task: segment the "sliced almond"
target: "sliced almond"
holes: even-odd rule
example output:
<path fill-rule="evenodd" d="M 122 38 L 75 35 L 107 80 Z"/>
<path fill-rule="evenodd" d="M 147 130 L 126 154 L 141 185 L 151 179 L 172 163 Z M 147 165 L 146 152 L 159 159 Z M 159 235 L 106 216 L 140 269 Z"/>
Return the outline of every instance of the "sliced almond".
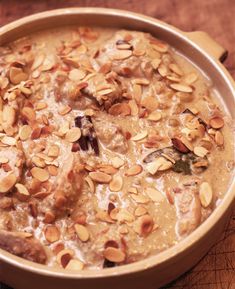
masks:
<path fill-rule="evenodd" d="M 74 255 L 74 251 L 69 249 L 63 249 L 60 251 L 59 252 L 56 257 L 57 263 L 63 267 L 63 268 L 67 268 L 66 267 L 70 261 L 72 259 Z"/>
<path fill-rule="evenodd" d="M 164 200 L 164 196 L 161 193 L 161 192 L 154 188 L 147 188 L 145 191 L 145 192 L 148 196 L 153 202 L 160 202 Z"/>
<path fill-rule="evenodd" d="M 83 270 L 84 266 L 84 263 L 77 259 L 71 259 L 66 266 L 65 269 L 68 270 L 78 271 Z"/>
<path fill-rule="evenodd" d="M 17 142 L 15 138 L 7 136 L 4 136 L 1 140 L 2 143 L 6 145 L 13 146 L 15 146 Z"/>
<path fill-rule="evenodd" d="M 28 79 L 28 75 L 25 73 L 24 73 L 22 69 L 17 67 L 11 67 L 10 69 L 9 76 L 11 83 L 15 84 L 19 84 L 22 81 L 26 81 Z"/>
<path fill-rule="evenodd" d="M 179 83 L 172 83 L 174 84 L 170 84 L 170 87 L 175 90 L 181 92 L 189 93 L 193 92 L 193 90 L 191 86 L 186 85 Z"/>
<path fill-rule="evenodd" d="M 135 220 L 134 216 L 126 209 L 122 208 L 119 211 L 117 208 L 117 212 L 116 216 L 114 216 L 114 212 L 112 212 L 116 210 L 112 210 L 110 214 L 111 218 L 118 220 L 118 222 L 123 223 L 128 222 L 126 223 L 130 223 L 134 221 Z"/>
<path fill-rule="evenodd" d="M 138 194 L 138 189 L 135 187 L 131 187 L 129 188 L 128 188 L 127 192 L 131 194 Z"/>
<path fill-rule="evenodd" d="M 133 82 L 131 83 L 136 84 L 146 86 L 150 84 L 149 80 L 145 78 L 137 78 L 131 81 Z"/>
<path fill-rule="evenodd" d="M 152 121 L 157 121 L 161 120 L 162 116 L 161 112 L 157 111 L 155 111 L 151 112 L 148 116 L 148 119 Z"/>
<path fill-rule="evenodd" d="M 139 217 L 145 215 L 147 213 L 147 209 L 144 207 L 140 205 L 135 209 L 135 216 Z"/>
<path fill-rule="evenodd" d="M 79 224 L 75 224 L 74 226 L 76 233 L 81 241 L 83 242 L 87 242 L 89 240 L 90 236 L 88 229 L 84 226 Z"/>
<path fill-rule="evenodd" d="M 112 180 L 109 184 L 109 189 L 114 192 L 117 192 L 121 190 L 123 186 L 123 178 L 120 176 L 114 176 Z"/>
<path fill-rule="evenodd" d="M 81 135 L 81 131 L 80 128 L 76 127 L 74 127 L 67 131 L 66 136 L 65 134 L 65 139 L 69 142 L 75 142 L 80 139 Z"/>
<path fill-rule="evenodd" d="M 116 50 L 118 51 L 114 51 L 114 52 L 111 56 L 112 59 L 115 60 L 123 60 L 129 58 L 131 55 L 132 57 L 132 51 L 130 50 Z"/>
<path fill-rule="evenodd" d="M 86 74 L 87 73 L 83 70 L 79 69 L 72 69 L 69 73 L 69 79 L 73 81 L 78 82 L 83 79 L 85 78 Z"/>
<path fill-rule="evenodd" d="M 146 204 L 150 201 L 149 198 L 141 194 L 131 194 L 131 198 L 137 203 L 142 204 Z"/>
<path fill-rule="evenodd" d="M 41 168 L 35 167 L 33 167 L 30 171 L 33 177 L 41 182 L 44 182 L 48 180 L 49 178 L 49 174 L 47 170 Z"/>
<path fill-rule="evenodd" d="M 163 171 L 168 169 L 172 167 L 173 163 L 167 160 L 163 157 L 160 157 L 158 158 L 152 162 L 148 164 L 147 164 L 146 168 L 149 173 L 153 175 L 156 174 L 157 171 Z"/>
<path fill-rule="evenodd" d="M 107 247 L 104 251 L 103 256 L 104 254 L 104 258 L 112 262 L 119 263 L 123 262 L 124 261 L 126 257 L 124 252 L 117 248 L 111 247 Z"/>
<path fill-rule="evenodd" d="M 184 77 L 184 82 L 189 85 L 193 84 L 198 78 L 198 75 L 196 73 L 192 72 L 193 73 L 190 73 Z"/>
<path fill-rule="evenodd" d="M 153 48 L 157 51 L 161 53 L 166 53 L 168 50 L 168 45 L 159 41 L 155 40 L 152 42 L 151 43 Z"/>
<path fill-rule="evenodd" d="M 45 55 L 43 54 L 39 54 L 34 60 L 33 65 L 32 63 L 31 69 L 32 71 L 36 69 L 40 66 L 41 66 L 44 61 L 45 57 Z"/>
<path fill-rule="evenodd" d="M 157 58 L 153 60 L 152 61 L 151 63 L 153 68 L 156 69 L 158 68 L 161 62 L 161 59 L 159 58 Z"/>
<path fill-rule="evenodd" d="M 8 175 L 0 180 L 0 193 L 5 193 L 9 191 L 15 184 L 17 180 L 16 176 L 12 173 Z"/>
<path fill-rule="evenodd" d="M 212 128 L 217 129 L 219 129 L 223 127 L 224 125 L 224 120 L 220 117 L 214 117 L 209 120 L 209 124 L 210 124 Z"/>
<path fill-rule="evenodd" d="M 36 166 L 42 168 L 44 168 L 46 165 L 45 161 L 41 158 L 40 158 L 37 156 L 33 156 L 32 159 L 32 163 Z"/>
<path fill-rule="evenodd" d="M 66 105 L 62 107 L 61 107 L 58 112 L 60 115 L 65 115 L 69 113 L 72 109 L 71 106 L 67 105 Z"/>
<path fill-rule="evenodd" d="M 2 118 L 3 122 L 8 126 L 12 126 L 15 122 L 16 118 L 16 112 L 14 108 L 8 105 L 6 105 L 3 107 Z"/>
<path fill-rule="evenodd" d="M 138 115 L 139 111 L 139 108 L 135 100 L 133 99 L 129 101 L 129 105 L 131 110 L 131 115 L 134 116 Z"/>
<path fill-rule="evenodd" d="M 130 106 L 126 103 L 118 103 L 113 105 L 112 105 L 109 110 L 109 114 L 116 116 L 121 115 L 126 116 L 131 114 L 131 110 Z"/>
<path fill-rule="evenodd" d="M 48 171 L 51 176 L 57 176 L 59 171 L 58 169 L 59 168 L 53 165 L 48 165 L 50 166 L 47 166 Z"/>
<path fill-rule="evenodd" d="M 148 136 L 148 131 L 144 130 L 146 131 L 143 131 L 139 133 L 131 138 L 132 141 L 138 141 L 142 140 Z"/>
<path fill-rule="evenodd" d="M 19 194 L 21 194 L 25 196 L 29 196 L 29 192 L 28 189 L 22 184 L 19 183 L 15 184 L 15 186 Z"/>
<path fill-rule="evenodd" d="M 110 183 L 111 179 L 112 181 L 112 176 L 109 175 L 105 173 L 101 172 L 90 172 L 89 175 L 92 180 L 98 183 Z"/>
<path fill-rule="evenodd" d="M 159 104 L 156 98 L 152 96 L 148 96 L 144 98 L 141 101 L 141 105 L 150 111 L 153 111 L 157 109 L 159 105 Z"/>
<path fill-rule="evenodd" d="M 142 237 L 147 237 L 153 230 L 154 226 L 154 222 L 152 217 L 148 215 L 145 215 L 141 217 L 136 221 L 136 223 L 134 227 L 135 231 Z"/>
<path fill-rule="evenodd" d="M 202 206 L 206 208 L 206 207 L 210 206 L 211 202 L 212 204 L 213 194 L 212 189 L 209 183 L 207 182 L 203 182 L 200 186 L 199 192 L 199 196 Z"/>
<path fill-rule="evenodd" d="M 0 164 L 5 164 L 9 162 L 9 159 L 5 157 L 0 157 Z"/>
<path fill-rule="evenodd" d="M 51 157 L 58 157 L 60 152 L 60 148 L 56 145 L 53 145 L 49 148 L 48 152 L 48 156 Z"/>
<path fill-rule="evenodd" d="M 135 100 L 137 104 L 139 104 L 141 100 L 142 93 L 142 89 L 141 85 L 134 84 L 133 87 L 133 97 Z"/>
<path fill-rule="evenodd" d="M 26 118 L 26 120 L 30 121 L 32 122 L 36 120 L 36 114 L 34 110 L 30 107 L 23 107 L 23 109 L 21 111 L 22 116 Z"/>
<path fill-rule="evenodd" d="M 115 157 L 111 159 L 111 162 L 114 168 L 118 168 L 117 169 L 123 166 L 125 162 L 124 163 L 124 159 L 123 161 L 122 159 L 118 157 Z"/>
<path fill-rule="evenodd" d="M 216 131 L 215 136 L 215 141 L 218 146 L 222 146 L 224 143 L 224 139 L 223 135 L 220 131 Z"/>
<path fill-rule="evenodd" d="M 27 140 L 30 136 L 32 132 L 32 130 L 30 126 L 28 125 L 24 125 L 20 128 L 19 132 L 19 136 L 22 141 L 23 141 Z"/>
<path fill-rule="evenodd" d="M 100 164 L 102 165 L 98 165 L 97 168 L 98 170 L 104 173 L 111 175 L 115 174 L 117 171 L 118 170 L 111 165 L 107 164 Z"/>
<path fill-rule="evenodd" d="M 174 63 L 170 63 L 169 65 L 169 69 L 173 72 L 180 76 L 184 75 L 183 74 L 182 70 L 180 69 L 178 65 Z"/>
<path fill-rule="evenodd" d="M 44 233 L 45 237 L 48 242 L 53 243 L 59 240 L 60 238 L 60 233 L 59 229 L 55 226 L 54 225 L 50 225 L 46 227 Z"/>
<path fill-rule="evenodd" d="M 89 187 L 91 193 L 95 193 L 95 187 L 94 183 L 90 177 L 88 175 L 86 178 L 85 176 L 85 181 L 86 181 Z"/>
<path fill-rule="evenodd" d="M 206 155 L 208 152 L 209 151 L 205 148 L 201 146 L 196 146 L 194 149 L 194 154 L 200 157 L 202 157 L 206 156 Z"/>
<path fill-rule="evenodd" d="M 35 104 L 35 110 L 39 111 L 44 109 L 47 108 L 48 104 L 47 106 L 47 103 L 43 102 L 39 102 Z"/>
<path fill-rule="evenodd" d="M 141 173 L 143 169 L 142 166 L 137 164 L 138 165 L 134 165 L 132 166 L 126 171 L 125 175 L 128 176 L 133 176 L 137 175 Z"/>

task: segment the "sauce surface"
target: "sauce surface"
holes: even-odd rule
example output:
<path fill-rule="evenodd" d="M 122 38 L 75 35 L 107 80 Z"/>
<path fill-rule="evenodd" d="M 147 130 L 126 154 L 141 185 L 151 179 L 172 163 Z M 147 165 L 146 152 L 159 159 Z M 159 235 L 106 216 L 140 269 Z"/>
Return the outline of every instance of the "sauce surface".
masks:
<path fill-rule="evenodd" d="M 0 48 L 0 210 L 0 247 L 23 258 L 51 266 L 59 266 L 69 270 L 78 270 L 111 267 L 137 261 L 162 251 L 177 243 L 198 227 L 220 203 L 227 189 L 233 168 L 233 142 L 232 121 L 223 111 L 213 90 L 213 85 L 189 62 L 168 45 L 146 33 L 132 31 L 82 27 L 69 27 L 61 29 L 39 32 Z"/>

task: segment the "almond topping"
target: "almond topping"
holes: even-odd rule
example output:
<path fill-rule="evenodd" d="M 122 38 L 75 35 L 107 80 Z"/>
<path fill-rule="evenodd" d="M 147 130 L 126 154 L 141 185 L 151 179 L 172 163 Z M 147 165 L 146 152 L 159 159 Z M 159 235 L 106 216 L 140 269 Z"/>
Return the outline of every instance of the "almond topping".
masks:
<path fill-rule="evenodd" d="M 134 228 L 137 233 L 141 236 L 143 237 L 147 237 L 152 231 L 154 227 L 154 222 L 152 217 L 148 215 L 144 215 L 137 220 Z"/>
<path fill-rule="evenodd" d="M 145 215 L 147 213 L 147 209 L 144 207 L 139 205 L 135 210 L 135 216 L 139 217 Z"/>
<path fill-rule="evenodd" d="M 189 74 L 184 77 L 184 82 L 189 85 L 190 85 L 195 82 L 198 78 L 198 75 L 195 73 L 193 72 Z"/>
<path fill-rule="evenodd" d="M 48 156 L 51 157 L 58 157 L 58 156 L 60 152 L 60 150 L 58 146 L 57 145 L 53 145 L 49 148 L 48 152 Z"/>
<path fill-rule="evenodd" d="M 118 157 L 113 157 L 115 158 L 111 159 L 111 162 L 114 168 L 118 168 L 117 169 L 123 166 L 125 162 L 124 163 L 124 159 L 123 161 L 122 159 Z"/>
<path fill-rule="evenodd" d="M 22 116 L 26 118 L 26 120 L 31 121 L 31 122 L 35 121 L 36 117 L 35 111 L 33 109 L 29 107 L 23 107 L 23 109 L 21 111 Z"/>
<path fill-rule="evenodd" d="M 73 127 L 75 128 L 71 128 L 70 131 L 69 129 L 65 136 L 65 139 L 69 142 L 75 142 L 80 139 L 81 135 L 81 131 L 80 128 L 76 127 Z"/>
<path fill-rule="evenodd" d="M 84 70 L 78 69 L 72 69 L 69 74 L 69 79 L 75 82 L 77 82 L 81 80 L 86 76 L 86 72 Z"/>
<path fill-rule="evenodd" d="M 157 190 L 153 188 L 147 188 L 145 191 L 148 196 L 152 201 L 157 202 L 161 202 L 164 198 L 160 191 Z"/>
<path fill-rule="evenodd" d="M 59 109 L 58 113 L 61 115 L 65 115 L 71 111 L 73 109 L 68 105 L 64 106 L 63 107 Z"/>
<path fill-rule="evenodd" d="M 131 138 L 132 141 L 138 141 L 142 140 L 148 136 L 148 132 L 146 131 L 142 131 L 144 132 L 139 133 Z"/>
<path fill-rule="evenodd" d="M 79 224 L 75 224 L 74 226 L 76 233 L 81 241 L 83 242 L 87 242 L 89 240 L 90 236 L 89 232 L 85 226 Z"/>
<path fill-rule="evenodd" d="M 110 182 L 112 179 L 113 178 L 109 175 L 105 173 L 101 172 L 90 172 L 89 175 L 92 180 L 98 183 L 110 183 Z"/>
<path fill-rule="evenodd" d="M 9 159 L 5 157 L 0 157 L 0 164 L 5 164 L 9 162 Z"/>
<path fill-rule="evenodd" d="M 68 263 L 65 268 L 68 270 L 74 270 L 79 271 L 83 269 L 84 267 L 84 263 L 83 263 L 79 260 L 75 259 L 71 259 Z"/>
<path fill-rule="evenodd" d="M 126 103 L 119 103 L 112 105 L 109 110 L 109 114 L 116 116 L 120 115 L 125 116 L 129 115 L 131 114 L 131 110 L 130 106 Z"/>
<path fill-rule="evenodd" d="M 147 165 L 146 168 L 149 173 L 153 175 L 158 171 L 163 171 L 168 169 L 172 167 L 173 163 L 167 160 L 163 157 L 160 157 L 158 158 L 152 162 Z"/>
<path fill-rule="evenodd" d="M 141 105 L 147 109 L 147 110 L 152 111 L 156 110 L 158 108 L 159 104 L 156 98 L 152 96 L 149 96 L 145 97 L 143 100 L 142 98 Z"/>
<path fill-rule="evenodd" d="M 74 253 L 72 250 L 68 249 L 62 249 L 57 255 L 56 257 L 57 263 L 63 267 L 64 268 L 65 268 L 73 257 Z"/>
<path fill-rule="evenodd" d="M 148 116 L 148 119 L 152 121 L 159 121 L 162 117 L 162 116 L 161 112 L 157 111 L 153 111 L 155 112 L 151 112 Z"/>
<path fill-rule="evenodd" d="M 10 174 L 0 180 L 0 193 L 5 193 L 9 191 L 15 184 L 17 179 L 15 175 L 14 174 Z"/>
<path fill-rule="evenodd" d="M 216 131 L 215 136 L 215 141 L 218 146 L 222 146 L 224 143 L 224 139 L 223 135 L 220 131 Z"/>
<path fill-rule="evenodd" d="M 201 146 L 198 146 L 194 148 L 194 154 L 200 157 L 202 157 L 206 156 L 206 155 L 208 152 L 209 151 L 205 148 Z"/>
<path fill-rule="evenodd" d="M 49 175 L 48 171 L 47 171 L 44 169 L 36 167 L 33 167 L 30 171 L 33 177 L 41 182 L 44 182 L 48 180 L 49 179 Z"/>
<path fill-rule="evenodd" d="M 28 77 L 29 76 L 25 73 L 24 73 L 22 69 L 17 67 L 11 67 L 10 69 L 9 76 L 11 83 L 16 84 L 18 84 L 22 81 L 26 81 Z"/>
<path fill-rule="evenodd" d="M 106 259 L 112 262 L 119 263 L 124 261 L 126 256 L 124 252 L 117 248 L 111 247 L 107 247 L 104 251 L 104 255 L 105 259 Z"/>
<path fill-rule="evenodd" d="M 32 132 L 32 130 L 30 126 L 28 125 L 24 125 L 20 128 L 19 132 L 19 136 L 22 141 L 23 141 L 27 140 L 30 136 Z"/>
<path fill-rule="evenodd" d="M 29 195 L 29 191 L 28 190 L 23 184 L 18 183 L 16 184 L 15 185 L 15 186 L 18 192 L 23 195 L 28 196 Z"/>
<path fill-rule="evenodd" d="M 46 227 L 44 233 L 45 237 L 48 242 L 53 243 L 59 240 L 60 238 L 60 232 L 59 230 L 56 226 L 52 225 L 51 225 Z"/>
<path fill-rule="evenodd" d="M 117 60 L 123 60 L 128 58 L 132 55 L 132 51 L 130 50 L 118 50 L 114 52 L 111 56 L 112 59 Z"/>
<path fill-rule="evenodd" d="M 85 181 L 86 181 L 89 187 L 91 193 L 95 193 L 95 188 L 94 183 L 90 177 L 88 175 L 86 178 L 85 176 Z"/>
<path fill-rule="evenodd" d="M 143 169 L 142 166 L 137 164 L 138 165 L 134 165 L 132 166 L 126 171 L 125 175 L 128 176 L 133 176 L 137 175 L 141 173 Z"/>
<path fill-rule="evenodd" d="M 120 191 L 122 189 L 123 185 L 123 178 L 120 176 L 114 176 L 112 180 L 109 184 L 109 187 L 111 191 L 116 192 Z"/>
<path fill-rule="evenodd" d="M 213 194 L 212 189 L 209 183 L 207 182 L 203 182 L 200 186 L 199 192 L 199 196 L 202 206 L 206 208 L 207 207 L 211 204 L 213 198 Z"/>
<path fill-rule="evenodd" d="M 172 83 L 174 84 L 170 84 L 170 87 L 177 91 L 188 93 L 194 92 L 193 91 L 192 87 L 190 87 L 190 86 L 179 83 Z"/>
<path fill-rule="evenodd" d="M 220 117 L 215 117 L 209 120 L 209 124 L 210 124 L 212 128 L 217 129 L 222 128 L 224 125 L 224 120 Z"/>
<path fill-rule="evenodd" d="M 2 143 L 6 145 L 12 146 L 16 145 L 17 142 L 15 138 L 12 137 L 4 136 L 1 140 Z"/>

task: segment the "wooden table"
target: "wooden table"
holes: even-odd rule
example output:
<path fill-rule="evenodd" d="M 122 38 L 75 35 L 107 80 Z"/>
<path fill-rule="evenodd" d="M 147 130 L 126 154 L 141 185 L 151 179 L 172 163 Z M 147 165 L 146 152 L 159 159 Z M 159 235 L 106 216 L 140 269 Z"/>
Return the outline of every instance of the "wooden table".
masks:
<path fill-rule="evenodd" d="M 0 0 L 0 26 L 18 18 L 34 13 L 50 9 L 74 6 L 89 6 L 106 7 L 124 9 L 149 15 L 157 18 L 175 26 L 185 31 L 200 30 L 206 31 L 229 51 L 229 56 L 225 63 L 226 66 L 235 79 L 235 0 L 164 0 L 162 1 L 152 0 L 69 0 L 65 1 L 61 0 L 42 0 L 38 1 L 22 0 Z M 213 248 L 208 253 L 195 267 L 178 279 L 164 288 L 171 289 L 235 289 L 235 210 L 223 235 Z"/>

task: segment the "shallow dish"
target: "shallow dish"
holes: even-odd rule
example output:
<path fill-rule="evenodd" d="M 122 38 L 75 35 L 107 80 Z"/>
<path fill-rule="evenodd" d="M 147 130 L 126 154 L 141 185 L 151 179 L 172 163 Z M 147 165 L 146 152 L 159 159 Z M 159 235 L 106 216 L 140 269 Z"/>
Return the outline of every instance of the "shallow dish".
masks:
<path fill-rule="evenodd" d="M 207 251 L 221 234 L 230 215 L 234 198 L 234 181 L 230 186 L 222 202 L 209 218 L 195 231 L 185 239 L 173 247 L 157 255 L 135 263 L 101 271 L 96 270 L 71 273 L 63 270 L 50 268 L 26 261 L 0 250 L 0 280 L 16 288 L 50 288 L 72 288 L 78 285 L 84 288 L 107 288 L 111 286 L 115 288 L 157 288 L 177 277 L 196 263 Z M 39 30 L 70 24 L 125 28 L 149 32 L 168 43 L 189 59 L 211 79 L 220 96 L 220 100 L 226 112 L 234 118 L 234 100 L 235 96 L 233 80 L 224 67 L 220 64 L 219 59 L 223 60 L 227 52 L 215 42 L 206 34 L 202 32 L 185 33 L 159 21 L 148 17 L 129 12 L 109 9 L 85 8 L 70 8 L 45 12 L 27 17 L 0 28 L 0 45 Z"/>

